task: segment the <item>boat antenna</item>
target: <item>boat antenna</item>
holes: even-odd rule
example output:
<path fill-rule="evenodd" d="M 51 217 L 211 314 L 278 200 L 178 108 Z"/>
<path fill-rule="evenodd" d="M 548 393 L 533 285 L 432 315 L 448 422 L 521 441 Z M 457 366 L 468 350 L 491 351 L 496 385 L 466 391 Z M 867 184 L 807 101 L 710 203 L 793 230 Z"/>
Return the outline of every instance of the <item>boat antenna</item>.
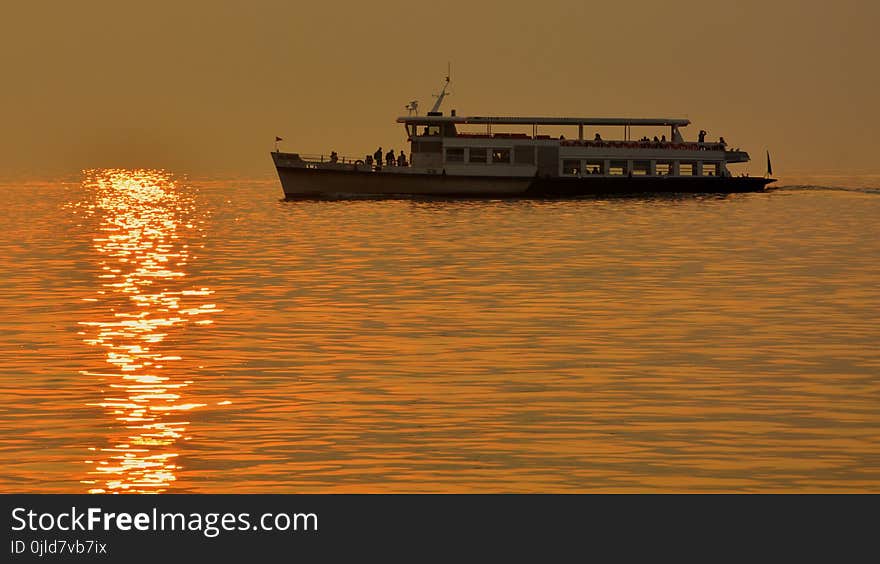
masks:
<path fill-rule="evenodd" d="M 451 69 L 451 65 L 452 64 L 448 63 L 447 75 L 446 75 L 444 84 L 439 95 L 436 95 L 437 99 L 432 108 L 431 113 L 439 111 L 439 109 L 444 99 L 448 94 L 447 89 L 450 82 Z"/>
<path fill-rule="evenodd" d="M 407 109 L 410 116 L 414 114 L 418 117 L 418 101 L 413 99 L 410 103 L 405 106 L 405 109 Z"/>

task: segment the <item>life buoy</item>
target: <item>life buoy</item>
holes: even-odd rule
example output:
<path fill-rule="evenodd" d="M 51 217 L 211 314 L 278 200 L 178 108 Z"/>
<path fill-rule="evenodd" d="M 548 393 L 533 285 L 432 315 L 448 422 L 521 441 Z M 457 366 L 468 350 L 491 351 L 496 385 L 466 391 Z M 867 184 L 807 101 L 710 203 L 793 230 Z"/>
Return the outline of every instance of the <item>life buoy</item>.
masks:
<path fill-rule="evenodd" d="M 365 164 L 363 160 L 359 159 L 354 162 L 355 165 L 363 165 Z"/>

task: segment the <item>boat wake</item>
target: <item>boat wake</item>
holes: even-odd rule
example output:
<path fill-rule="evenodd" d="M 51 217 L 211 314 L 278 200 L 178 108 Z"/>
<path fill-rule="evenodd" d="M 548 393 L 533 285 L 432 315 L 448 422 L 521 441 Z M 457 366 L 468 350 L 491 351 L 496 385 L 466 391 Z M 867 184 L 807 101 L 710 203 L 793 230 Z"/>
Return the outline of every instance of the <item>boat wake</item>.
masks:
<path fill-rule="evenodd" d="M 786 185 L 774 187 L 768 187 L 765 191 L 770 192 L 807 191 L 830 191 L 853 192 L 880 195 L 880 187 L 864 187 L 842 186 L 834 186 L 803 184 L 795 184 L 793 185 Z"/>

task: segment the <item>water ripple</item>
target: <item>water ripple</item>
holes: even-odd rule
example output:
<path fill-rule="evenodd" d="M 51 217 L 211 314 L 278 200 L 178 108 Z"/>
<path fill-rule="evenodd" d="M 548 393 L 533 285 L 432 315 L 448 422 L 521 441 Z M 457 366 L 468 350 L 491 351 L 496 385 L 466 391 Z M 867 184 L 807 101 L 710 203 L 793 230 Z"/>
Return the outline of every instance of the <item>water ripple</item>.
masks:
<path fill-rule="evenodd" d="M 864 192 L 795 189 L 726 197 L 593 199 L 580 201 L 450 201 L 412 200 L 283 202 L 276 183 L 205 182 L 167 187 L 182 200 L 112 206 L 89 218 L 61 206 L 92 186 L 36 186 L 37 200 L 5 191 L 8 210 L 27 210 L 42 221 L 26 224 L 2 219 L 7 249 L 0 314 L 23 308 L 24 315 L 1 317 L 5 344 L 0 382 L 0 453 L 13 462 L 0 482 L 2 491 L 76 491 L 82 444 L 135 447 L 128 437 L 145 435 L 141 421 L 123 424 L 116 417 L 145 413 L 179 434 L 149 451 L 178 455 L 158 462 L 160 490 L 208 492 L 880 491 L 880 361 L 876 312 L 880 310 L 880 240 L 875 233 L 880 201 Z M 163 392 L 94 387 L 104 373 L 107 383 L 129 386 L 161 363 Z M 111 238 L 129 232 L 125 210 L 155 209 L 135 240 Z M 119 468 L 128 452 L 106 451 L 95 457 Z M 96 250 L 114 278 L 92 278 Z M 125 471 L 132 489 L 149 489 L 141 476 Z M 114 346 L 84 346 L 76 331 Z M 91 475 L 101 490 L 120 476 Z M 104 409 L 114 427 L 95 421 L 95 409 Z M 143 405 L 193 408 L 140 411 Z M 82 320 L 106 325 L 76 326 Z"/>

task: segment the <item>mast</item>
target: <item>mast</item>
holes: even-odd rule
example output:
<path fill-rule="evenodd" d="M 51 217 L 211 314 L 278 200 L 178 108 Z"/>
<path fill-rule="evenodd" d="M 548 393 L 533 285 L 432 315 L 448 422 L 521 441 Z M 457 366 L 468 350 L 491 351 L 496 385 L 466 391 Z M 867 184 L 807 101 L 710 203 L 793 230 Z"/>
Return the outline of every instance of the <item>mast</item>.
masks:
<path fill-rule="evenodd" d="M 437 99 L 429 113 L 438 112 L 441 105 L 444 99 L 448 94 L 447 89 L 450 82 L 450 73 L 451 67 L 448 63 L 448 68 L 446 77 L 443 86 L 439 95 L 437 95 Z"/>

